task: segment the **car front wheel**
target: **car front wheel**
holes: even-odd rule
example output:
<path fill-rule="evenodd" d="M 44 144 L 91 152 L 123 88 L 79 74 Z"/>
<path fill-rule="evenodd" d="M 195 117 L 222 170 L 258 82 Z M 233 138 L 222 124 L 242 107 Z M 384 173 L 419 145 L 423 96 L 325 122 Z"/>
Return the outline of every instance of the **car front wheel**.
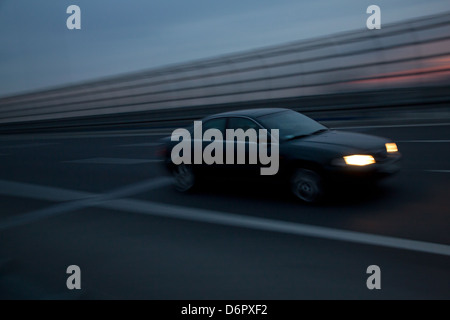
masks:
<path fill-rule="evenodd" d="M 298 198 L 305 202 L 310 203 L 316 202 L 320 199 L 323 194 L 322 182 L 319 174 L 311 170 L 305 169 L 299 169 L 292 175 L 291 185 L 291 189 L 294 195 Z"/>
<path fill-rule="evenodd" d="M 189 165 L 184 164 L 180 164 L 180 165 L 175 166 L 172 171 L 172 175 L 174 176 L 175 180 L 175 187 L 178 191 L 182 192 L 186 192 L 190 190 L 194 187 L 195 181 L 195 176 L 191 166 Z"/>

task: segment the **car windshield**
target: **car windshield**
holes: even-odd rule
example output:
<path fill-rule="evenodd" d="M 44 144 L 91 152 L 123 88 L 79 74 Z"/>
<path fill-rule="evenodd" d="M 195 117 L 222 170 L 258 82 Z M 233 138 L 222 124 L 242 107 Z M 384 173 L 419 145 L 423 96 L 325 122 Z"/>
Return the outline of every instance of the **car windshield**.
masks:
<path fill-rule="evenodd" d="M 279 129 L 280 139 L 283 140 L 288 140 L 302 137 L 321 132 L 328 130 L 328 128 L 312 119 L 306 116 L 292 110 L 287 110 L 279 112 L 265 115 L 258 118 L 258 120 L 265 128 L 270 129 Z"/>

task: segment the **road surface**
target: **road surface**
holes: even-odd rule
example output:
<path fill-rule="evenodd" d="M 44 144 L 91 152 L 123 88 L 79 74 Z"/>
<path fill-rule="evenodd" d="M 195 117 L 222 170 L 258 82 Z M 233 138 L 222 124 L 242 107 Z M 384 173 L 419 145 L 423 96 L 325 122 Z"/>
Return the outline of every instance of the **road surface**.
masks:
<path fill-rule="evenodd" d="M 402 172 L 372 189 L 354 191 L 340 190 L 339 196 L 317 206 L 302 204 L 278 187 L 241 184 L 204 187 L 192 194 L 182 194 L 175 191 L 155 152 L 159 140 L 166 132 L 119 130 L 113 131 L 8 135 L 0 135 L 0 298 L 7 299 L 450 299 L 450 123 L 426 124 L 351 127 L 346 129 L 389 137 L 396 141 L 403 155 Z M 369 290 L 366 285 L 367 267 L 375 264 L 381 269 L 381 290 Z M 75 264 L 81 268 L 81 290 L 68 290 L 66 268 Z"/>

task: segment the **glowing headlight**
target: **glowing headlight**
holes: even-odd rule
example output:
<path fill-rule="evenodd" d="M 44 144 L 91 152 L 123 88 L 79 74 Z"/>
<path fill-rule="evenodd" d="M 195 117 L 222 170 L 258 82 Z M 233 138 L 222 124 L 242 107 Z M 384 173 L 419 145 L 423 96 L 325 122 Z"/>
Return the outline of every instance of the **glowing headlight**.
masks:
<path fill-rule="evenodd" d="M 386 143 L 385 146 L 388 153 L 398 152 L 398 149 L 396 143 Z"/>
<path fill-rule="evenodd" d="M 375 159 L 370 155 L 351 155 L 349 156 L 344 156 L 345 163 L 348 165 L 363 166 L 369 165 L 375 163 Z"/>

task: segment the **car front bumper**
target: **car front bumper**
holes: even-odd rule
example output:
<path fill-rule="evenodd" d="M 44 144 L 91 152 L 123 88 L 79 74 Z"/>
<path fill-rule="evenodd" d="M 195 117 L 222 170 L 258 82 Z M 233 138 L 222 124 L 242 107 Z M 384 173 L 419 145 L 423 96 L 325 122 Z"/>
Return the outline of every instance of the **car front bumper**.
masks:
<path fill-rule="evenodd" d="M 328 171 L 328 176 L 333 179 L 342 179 L 365 180 L 372 180 L 381 179 L 392 175 L 400 171 L 401 155 L 400 153 L 397 153 L 389 155 L 385 158 L 373 164 L 365 166 L 354 166 L 350 165 L 338 166 L 330 166 L 327 171 Z"/>

